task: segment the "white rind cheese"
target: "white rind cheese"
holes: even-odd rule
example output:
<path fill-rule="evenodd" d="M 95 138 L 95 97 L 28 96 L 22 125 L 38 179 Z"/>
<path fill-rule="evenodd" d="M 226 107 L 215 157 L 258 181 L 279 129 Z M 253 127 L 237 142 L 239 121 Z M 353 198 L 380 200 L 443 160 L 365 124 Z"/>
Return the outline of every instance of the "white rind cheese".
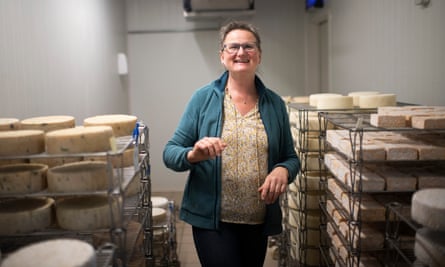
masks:
<path fill-rule="evenodd" d="M 15 118 L 0 118 L 0 131 L 4 131 L 19 130 L 20 128 L 20 120 Z"/>
<path fill-rule="evenodd" d="M 167 212 L 165 209 L 161 208 L 154 208 L 156 207 L 152 208 L 152 217 L 153 221 L 152 222 L 154 226 L 158 226 L 166 224 L 167 220 Z"/>
<path fill-rule="evenodd" d="M 55 115 L 53 116 L 48 116 L 34 117 L 25 119 L 20 122 L 21 126 L 21 129 L 34 130 L 42 130 L 46 132 L 68 128 L 72 128 L 75 127 L 75 118 L 71 116 L 67 116 L 61 115 L 62 116 Z"/>
<path fill-rule="evenodd" d="M 111 210 L 109 201 L 111 201 L 108 196 L 84 196 L 82 197 L 69 198 L 61 200 L 56 203 L 56 213 L 57 221 L 60 227 L 60 228 L 70 230 L 92 230 L 110 228 L 113 224 L 110 214 Z M 120 216 L 118 208 L 117 201 L 113 199 L 113 219 L 117 220 Z"/>
<path fill-rule="evenodd" d="M 41 164 L 23 163 L 21 164 L 15 164 L 0 166 L 0 195 L 5 194 L 9 194 L 34 193 L 45 189 L 47 185 L 46 181 L 46 177 L 48 166 Z"/>
<path fill-rule="evenodd" d="M 46 134 L 45 138 L 46 150 L 47 154 L 63 154 L 78 153 L 101 152 L 109 151 L 111 148 L 110 140 L 113 136 L 113 129 L 109 126 L 100 126 L 84 127 L 81 126 L 73 128 L 52 131 Z"/>
<path fill-rule="evenodd" d="M 379 92 L 375 91 L 355 91 L 357 92 L 352 92 L 348 93 L 348 96 L 352 96 L 353 98 L 353 105 L 355 106 L 359 106 L 359 102 L 360 96 L 367 95 L 375 95 L 380 94 Z"/>
<path fill-rule="evenodd" d="M 54 204 L 54 200 L 51 198 L 26 198 L 22 199 L 13 199 L 0 202 L 0 235 L 10 235 L 33 232 L 42 230 L 50 226 L 52 222 L 53 212 L 52 208 Z"/>
<path fill-rule="evenodd" d="M 375 95 L 363 95 L 359 96 L 359 107 L 362 108 L 375 108 L 387 106 L 396 106 L 396 95 L 394 94 L 379 94 Z"/>
<path fill-rule="evenodd" d="M 353 108 L 353 97 L 351 96 L 324 96 L 319 98 L 317 101 L 317 109 L 349 109 Z"/>
<path fill-rule="evenodd" d="M 67 164 L 51 168 L 48 171 L 47 179 L 48 183 L 48 190 L 51 192 L 59 192 L 63 193 L 70 192 L 85 192 L 105 190 L 112 186 L 109 182 L 109 177 L 107 174 L 107 163 L 100 161 L 81 161 Z"/>
<path fill-rule="evenodd" d="M 132 135 L 133 130 L 136 126 L 137 118 L 136 116 L 121 114 L 110 114 L 106 115 L 100 115 L 84 119 L 83 126 L 93 126 L 104 125 L 111 126 L 113 129 L 114 135 L 118 137 L 121 136 L 127 136 Z"/>
<path fill-rule="evenodd" d="M 169 200 L 165 197 L 157 196 L 153 196 L 151 197 L 152 207 L 167 209 L 168 209 L 168 204 Z"/>
<path fill-rule="evenodd" d="M 42 267 L 96 267 L 96 256 L 94 248 L 87 242 L 74 239 L 56 239 L 52 240 L 43 241 L 25 246 L 9 255 L 2 263 L 1 267 L 21 267 L 25 266 Z"/>
<path fill-rule="evenodd" d="M 313 94 L 309 95 L 309 105 L 312 106 L 317 107 L 319 99 L 331 96 L 342 96 L 341 94 L 329 93 L 316 93 L 318 94 Z"/>
<path fill-rule="evenodd" d="M 433 230 L 441 231 L 445 231 L 445 219 L 444 215 L 445 207 L 445 188 L 432 188 L 430 189 L 426 189 L 420 190 L 414 193 L 412 198 L 411 213 L 412 219 L 418 223 Z"/>
<path fill-rule="evenodd" d="M 37 154 L 44 152 L 45 149 L 44 132 L 40 130 L 17 130 L 15 131 L 0 131 L 0 156 L 15 156 Z"/>

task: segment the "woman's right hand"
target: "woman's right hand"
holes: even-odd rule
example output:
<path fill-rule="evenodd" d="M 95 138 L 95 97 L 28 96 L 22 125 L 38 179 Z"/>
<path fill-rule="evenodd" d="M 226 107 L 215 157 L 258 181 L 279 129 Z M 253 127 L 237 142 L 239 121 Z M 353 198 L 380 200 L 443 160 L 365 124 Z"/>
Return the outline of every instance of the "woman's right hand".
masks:
<path fill-rule="evenodd" d="M 194 163 L 199 162 L 205 160 L 212 159 L 220 155 L 227 145 L 221 138 L 217 137 L 204 137 L 196 142 L 192 150 L 187 153 L 187 159 L 190 163 Z"/>

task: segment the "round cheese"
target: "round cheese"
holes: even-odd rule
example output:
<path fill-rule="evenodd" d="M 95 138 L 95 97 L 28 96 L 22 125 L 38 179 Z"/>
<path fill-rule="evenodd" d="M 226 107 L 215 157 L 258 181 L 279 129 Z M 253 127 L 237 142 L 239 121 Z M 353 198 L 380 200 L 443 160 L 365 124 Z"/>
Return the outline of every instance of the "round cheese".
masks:
<path fill-rule="evenodd" d="M 374 108 L 386 106 L 396 106 L 396 95 L 394 94 L 378 94 L 374 95 L 363 95 L 359 96 L 359 107 L 362 108 Z"/>
<path fill-rule="evenodd" d="M 318 98 L 317 103 L 317 109 L 349 109 L 353 108 L 353 97 L 351 96 L 341 96 L 343 95 L 338 96 L 334 95 L 335 96 L 323 96 Z"/>
<path fill-rule="evenodd" d="M 109 158 L 113 167 L 116 168 L 120 168 L 132 166 L 134 165 L 134 152 L 135 152 L 134 148 L 127 148 L 123 153 L 119 154 L 113 154 L 109 155 Z M 107 161 L 107 155 L 92 155 L 90 156 L 88 155 L 84 157 L 84 160 L 95 161 Z"/>
<path fill-rule="evenodd" d="M 29 162 L 32 163 L 44 164 L 48 166 L 49 168 L 71 163 L 80 161 L 84 158 L 80 156 L 66 156 L 64 157 L 35 157 L 29 158 Z"/>
<path fill-rule="evenodd" d="M 157 226 L 163 225 L 166 224 L 167 220 L 167 213 L 165 209 L 161 208 L 152 208 L 152 225 Z"/>
<path fill-rule="evenodd" d="M 15 118 L 0 118 L 0 131 L 3 131 L 16 130 L 20 129 L 20 120 Z"/>
<path fill-rule="evenodd" d="M 31 130 L 42 130 L 45 132 L 62 129 L 75 127 L 75 118 L 71 116 L 58 116 L 45 116 L 28 118 L 21 121 L 21 128 Z"/>
<path fill-rule="evenodd" d="M 359 106 L 359 102 L 360 96 L 365 95 L 375 95 L 380 94 L 379 92 L 375 91 L 359 91 L 355 92 L 352 92 L 348 93 L 348 96 L 352 96 L 353 98 L 353 105 L 355 106 Z"/>
<path fill-rule="evenodd" d="M 444 215 L 445 209 L 445 188 L 432 188 L 430 189 L 423 189 L 418 191 L 414 193 L 412 197 L 411 214 L 412 219 L 418 223 L 427 227 L 433 230 L 445 231 L 445 219 Z"/>
<path fill-rule="evenodd" d="M 110 140 L 113 136 L 113 129 L 109 126 L 104 126 L 84 127 L 80 126 L 78 127 L 52 131 L 46 134 L 45 138 L 46 150 L 47 154 L 58 154 L 81 153 L 102 152 L 109 151 L 111 148 Z"/>
<path fill-rule="evenodd" d="M 109 178 L 107 172 L 107 163 L 100 161 L 92 162 L 94 161 L 80 161 L 50 168 L 48 171 L 47 179 L 48 183 L 48 190 L 51 192 L 60 192 L 64 193 L 69 192 L 85 192 L 105 190 L 111 187 L 113 185 L 109 185 Z"/>
<path fill-rule="evenodd" d="M 96 267 L 96 256 L 94 248 L 88 243 L 84 241 L 73 239 L 56 239 L 52 240 L 43 241 L 25 246 L 9 255 L 2 263 L 1 267 L 21 267 L 25 266 L 42 267 L 58 267 L 62 266 L 67 267 Z"/>
<path fill-rule="evenodd" d="M 0 131 L 0 156 L 15 156 L 37 154 L 44 152 L 45 149 L 44 132 L 40 130 L 17 130 L 15 131 Z"/>
<path fill-rule="evenodd" d="M 32 193 L 40 191 L 46 188 L 46 177 L 48 166 L 41 164 L 31 164 L 24 163 L 20 164 L 15 164 L 0 166 L 0 194 L 21 194 Z"/>
<path fill-rule="evenodd" d="M 438 267 L 442 266 L 445 261 L 445 233 L 442 231 L 433 231 L 427 228 L 421 228 L 417 230 L 415 238 L 414 252 L 416 259 L 423 263 L 427 266 L 434 267 Z"/>
<path fill-rule="evenodd" d="M 0 235 L 11 235 L 23 233 L 30 233 L 30 232 L 42 230 L 50 226 L 52 222 L 52 208 L 55 201 L 51 198 L 25 198 L 23 199 L 13 199 L 2 201 L 0 203 Z"/>
<path fill-rule="evenodd" d="M 136 116 L 121 114 L 110 114 L 108 115 L 100 115 L 87 118 L 83 121 L 84 126 L 90 126 L 107 125 L 112 127 L 115 136 L 126 136 L 131 135 L 136 125 L 137 120 Z"/>
<path fill-rule="evenodd" d="M 169 202 L 167 198 L 165 197 L 157 196 L 153 196 L 151 197 L 152 207 L 167 209 L 168 209 L 168 202 Z"/>
<path fill-rule="evenodd" d="M 110 198 L 106 196 L 81 196 L 83 197 L 68 198 L 61 200 L 56 203 L 56 216 L 59 226 L 64 229 L 71 230 L 91 230 L 109 228 L 113 225 L 111 218 Z M 119 216 L 118 203 L 114 199 L 113 204 L 113 210 L 112 212 L 113 216 Z M 112 219 L 118 219 L 117 217 Z"/>
<path fill-rule="evenodd" d="M 318 94 L 313 94 L 309 95 L 309 105 L 312 106 L 317 107 L 319 99 L 331 96 L 342 96 L 341 94 L 331 93 L 316 93 Z"/>

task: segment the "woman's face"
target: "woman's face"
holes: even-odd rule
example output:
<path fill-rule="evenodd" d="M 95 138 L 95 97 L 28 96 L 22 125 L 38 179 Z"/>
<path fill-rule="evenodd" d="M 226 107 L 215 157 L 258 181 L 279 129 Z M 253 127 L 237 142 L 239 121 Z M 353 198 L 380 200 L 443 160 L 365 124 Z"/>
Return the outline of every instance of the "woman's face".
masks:
<path fill-rule="evenodd" d="M 261 53 L 259 49 L 256 44 L 256 39 L 254 35 L 250 32 L 245 30 L 233 30 L 227 34 L 223 44 L 224 44 L 224 47 L 220 54 L 221 62 L 229 72 L 236 73 L 246 72 L 251 73 L 255 73 L 257 67 L 260 63 L 261 59 Z"/>

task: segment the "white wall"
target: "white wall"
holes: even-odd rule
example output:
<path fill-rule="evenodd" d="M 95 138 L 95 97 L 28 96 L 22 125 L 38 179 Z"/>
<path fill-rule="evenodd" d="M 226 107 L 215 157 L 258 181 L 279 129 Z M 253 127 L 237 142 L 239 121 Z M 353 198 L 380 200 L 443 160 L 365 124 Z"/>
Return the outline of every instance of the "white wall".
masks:
<path fill-rule="evenodd" d="M 331 91 L 344 93 L 352 91 L 378 91 L 396 93 L 399 101 L 430 105 L 445 105 L 445 55 L 443 51 L 445 46 L 445 1 L 433 0 L 428 8 L 422 8 L 414 4 L 415 0 L 337 0 L 335 1 L 326 1 L 328 5 L 324 10 L 329 14 L 330 22 L 330 53 Z"/>
<path fill-rule="evenodd" d="M 182 16 L 182 1 L 172 0 L 127 0 L 128 47 L 130 63 L 130 95 L 131 111 L 146 121 L 150 128 L 152 185 L 153 191 L 182 190 L 187 173 L 175 173 L 167 169 L 162 162 L 162 151 L 167 141 L 172 135 L 182 113 L 193 91 L 218 77 L 223 72 L 218 55 L 218 32 L 221 21 L 187 22 Z M 259 73 L 266 85 L 283 95 L 295 95 L 304 93 L 303 82 L 303 12 L 304 5 L 293 0 L 270 1 L 266 0 L 256 0 L 256 15 L 250 20 L 260 29 L 262 37 L 263 58 Z"/>
<path fill-rule="evenodd" d="M 0 117 L 11 117 L 21 119 L 37 116 L 52 115 L 73 115 L 79 124 L 85 117 L 106 113 L 128 113 L 127 83 L 126 78 L 121 79 L 117 73 L 117 52 L 126 52 L 125 7 L 124 2 L 119 0 L 66 0 L 62 1 L 48 0 L 0 0 Z"/>

